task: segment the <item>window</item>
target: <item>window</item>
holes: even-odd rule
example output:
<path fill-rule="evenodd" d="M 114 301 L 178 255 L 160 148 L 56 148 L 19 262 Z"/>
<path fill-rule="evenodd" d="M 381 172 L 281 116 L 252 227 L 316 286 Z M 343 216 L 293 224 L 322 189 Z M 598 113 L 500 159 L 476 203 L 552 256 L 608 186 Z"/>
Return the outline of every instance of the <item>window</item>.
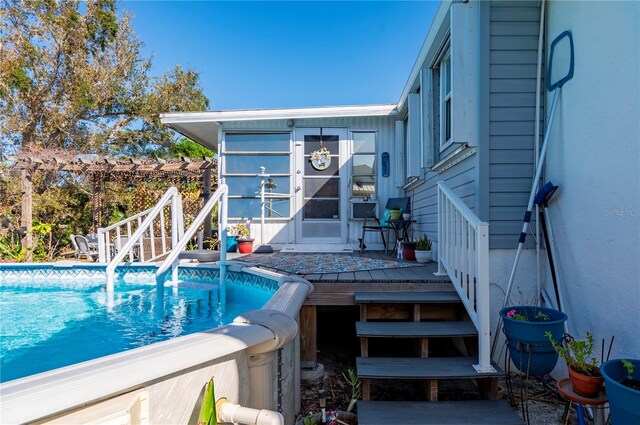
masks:
<path fill-rule="evenodd" d="M 376 132 L 352 132 L 353 146 L 352 165 L 351 169 L 352 181 L 351 193 L 352 197 L 370 198 L 376 195 Z"/>
<path fill-rule="evenodd" d="M 438 102 L 439 108 L 440 123 L 439 127 L 440 131 L 439 137 L 441 150 L 452 144 L 451 135 L 451 124 L 452 104 L 451 100 L 452 96 L 451 73 L 451 59 L 450 48 L 447 47 L 442 56 L 442 58 L 437 65 L 439 69 L 439 85 L 440 89 Z"/>
<path fill-rule="evenodd" d="M 265 208 L 265 217 L 270 218 L 290 218 L 291 171 L 291 138 L 290 133 L 226 133 L 223 145 L 224 167 L 223 177 L 229 188 L 229 218 L 255 218 L 261 216 L 259 195 L 260 189 L 260 179 L 256 176 L 261 166 L 266 167 L 266 173 L 271 176 L 265 192 L 277 194 L 268 198 Z"/>

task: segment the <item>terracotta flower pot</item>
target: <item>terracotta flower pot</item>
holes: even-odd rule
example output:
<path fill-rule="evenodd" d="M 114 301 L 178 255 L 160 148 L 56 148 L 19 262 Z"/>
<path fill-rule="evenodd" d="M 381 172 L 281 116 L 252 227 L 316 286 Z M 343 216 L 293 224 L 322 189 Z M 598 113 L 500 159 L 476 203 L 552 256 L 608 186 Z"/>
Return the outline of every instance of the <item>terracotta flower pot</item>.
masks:
<path fill-rule="evenodd" d="M 238 247 L 238 251 L 241 253 L 246 253 L 244 254 L 252 253 L 254 240 L 252 239 L 238 239 L 237 242 Z"/>
<path fill-rule="evenodd" d="M 600 371 L 598 367 L 594 367 L 593 370 L 597 370 L 597 376 L 592 376 L 584 374 L 575 370 L 570 365 L 569 370 L 569 376 L 570 376 L 574 392 L 579 395 L 592 398 L 597 396 L 601 390 L 605 379 L 600 375 Z"/>

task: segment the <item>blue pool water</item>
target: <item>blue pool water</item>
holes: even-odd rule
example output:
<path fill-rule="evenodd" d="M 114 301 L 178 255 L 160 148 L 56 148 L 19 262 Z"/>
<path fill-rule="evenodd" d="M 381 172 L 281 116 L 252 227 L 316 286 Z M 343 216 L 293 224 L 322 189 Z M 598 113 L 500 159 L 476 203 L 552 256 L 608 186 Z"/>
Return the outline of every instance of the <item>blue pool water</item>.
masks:
<path fill-rule="evenodd" d="M 117 283 L 115 289 L 115 302 L 112 310 L 108 311 L 103 280 L 90 279 L 49 280 L 37 279 L 4 282 L 0 283 L 0 382 L 3 382 L 165 340 L 178 336 L 218 327 L 231 322 L 236 316 L 250 310 L 262 307 L 276 290 L 232 280 L 227 281 L 227 303 L 223 309 L 218 305 L 218 286 L 211 282 L 185 283 L 176 288 L 165 286 L 160 292 L 153 283 Z"/>

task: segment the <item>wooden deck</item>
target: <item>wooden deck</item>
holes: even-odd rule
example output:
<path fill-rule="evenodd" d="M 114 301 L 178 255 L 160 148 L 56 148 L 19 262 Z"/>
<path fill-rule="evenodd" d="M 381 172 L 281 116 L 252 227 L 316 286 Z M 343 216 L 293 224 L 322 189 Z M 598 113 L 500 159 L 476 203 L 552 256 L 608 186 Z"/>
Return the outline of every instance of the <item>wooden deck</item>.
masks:
<path fill-rule="evenodd" d="M 367 250 L 363 252 L 355 251 L 350 254 L 340 254 L 367 258 L 405 263 L 409 263 L 416 266 L 360 271 L 348 271 L 335 273 L 297 274 L 314 285 L 314 291 L 306 300 L 305 305 L 354 305 L 354 292 L 375 292 L 422 291 L 428 292 L 435 291 L 449 291 L 454 290 L 447 276 L 438 276 L 434 274 L 438 267 L 436 262 L 432 262 L 419 266 L 415 262 L 400 260 L 385 254 L 381 251 L 372 251 Z M 283 253 L 276 252 L 269 254 L 261 254 L 261 256 L 287 255 L 308 256 L 314 256 L 314 253 Z M 230 259 L 242 260 L 243 254 L 231 254 Z M 258 267 L 273 270 L 267 266 L 257 263 Z M 278 273 L 287 274 L 287 273 L 277 269 Z M 255 254 L 252 261 L 256 263 Z"/>

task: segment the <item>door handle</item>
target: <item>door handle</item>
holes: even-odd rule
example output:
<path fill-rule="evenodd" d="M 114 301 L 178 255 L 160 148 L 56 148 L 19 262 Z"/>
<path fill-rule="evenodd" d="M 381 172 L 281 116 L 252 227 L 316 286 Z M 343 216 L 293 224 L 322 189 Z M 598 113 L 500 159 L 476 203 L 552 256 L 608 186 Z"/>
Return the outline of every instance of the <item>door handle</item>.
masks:
<path fill-rule="evenodd" d="M 301 190 L 301 187 L 299 186 L 298 185 L 295 189 L 296 193 L 297 192 Z"/>

